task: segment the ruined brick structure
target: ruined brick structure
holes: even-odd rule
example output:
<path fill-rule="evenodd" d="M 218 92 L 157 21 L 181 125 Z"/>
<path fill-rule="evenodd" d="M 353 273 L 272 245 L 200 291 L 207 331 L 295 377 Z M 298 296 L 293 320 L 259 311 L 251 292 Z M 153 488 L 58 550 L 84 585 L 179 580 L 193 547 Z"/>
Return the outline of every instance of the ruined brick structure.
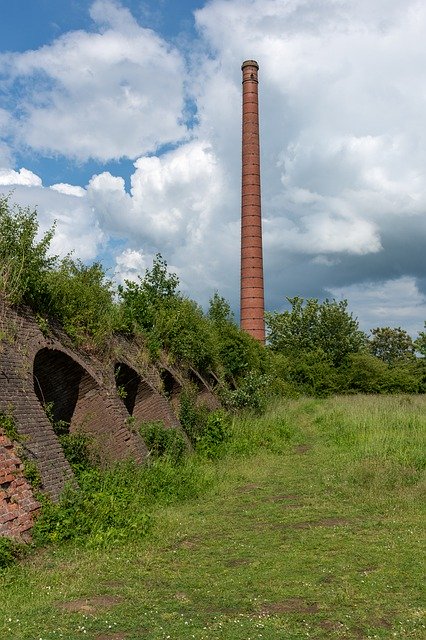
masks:
<path fill-rule="evenodd" d="M 258 63 L 253 60 L 246 60 L 242 66 L 242 86 L 243 90 L 242 111 L 242 189 L 241 214 L 241 328 L 261 342 L 265 342 L 264 307 L 263 257 L 262 250 L 261 193 L 260 168 L 259 118 L 258 99 Z"/>
<path fill-rule="evenodd" d="M 54 421 L 62 420 L 70 424 L 70 432 L 82 432 L 89 435 L 93 447 L 103 465 L 128 458 L 143 462 L 148 452 L 144 442 L 132 427 L 133 422 L 161 420 L 165 427 L 180 427 L 177 416 L 180 392 L 187 382 L 181 373 L 164 362 L 154 366 L 147 361 L 144 350 L 134 342 L 118 337 L 112 340 L 107 353 L 97 354 L 75 348 L 66 334 L 59 329 L 49 329 L 47 334 L 40 329 L 32 313 L 27 309 L 16 311 L 0 300 L 0 412 L 13 415 L 26 457 L 36 463 L 42 479 L 42 490 L 54 499 L 58 498 L 66 483 L 74 477 L 44 409 L 45 404 L 51 403 Z M 0 474 L 8 478 L 4 488 L 0 481 L 0 491 L 9 491 L 0 502 L 0 536 L 9 530 L 1 528 L 14 508 L 6 507 L 4 502 L 15 504 L 15 499 L 10 494 L 24 484 L 8 484 L 11 475 L 21 478 L 22 470 L 16 455 L 3 438 L 0 453 Z M 209 386 L 196 371 L 190 375 L 196 383 L 201 401 L 213 407 L 218 404 Z M 28 520 L 22 525 L 22 534 L 26 531 Z"/>
<path fill-rule="evenodd" d="M 29 540 L 29 533 L 33 525 L 33 518 L 40 506 L 33 496 L 32 488 L 23 475 L 23 462 L 18 456 L 15 443 L 0 431 L 0 536 Z"/>

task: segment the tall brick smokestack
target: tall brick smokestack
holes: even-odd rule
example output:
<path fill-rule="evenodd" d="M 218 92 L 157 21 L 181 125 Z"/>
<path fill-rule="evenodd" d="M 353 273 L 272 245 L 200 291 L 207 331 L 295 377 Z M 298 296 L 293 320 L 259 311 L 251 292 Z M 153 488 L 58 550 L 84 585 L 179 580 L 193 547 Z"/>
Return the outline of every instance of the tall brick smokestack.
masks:
<path fill-rule="evenodd" d="M 241 328 L 261 342 L 265 342 L 264 305 L 261 206 L 259 125 L 258 104 L 258 63 L 253 60 L 247 60 L 242 65 L 242 85 L 243 89 L 242 114 L 242 191 L 241 226 Z"/>

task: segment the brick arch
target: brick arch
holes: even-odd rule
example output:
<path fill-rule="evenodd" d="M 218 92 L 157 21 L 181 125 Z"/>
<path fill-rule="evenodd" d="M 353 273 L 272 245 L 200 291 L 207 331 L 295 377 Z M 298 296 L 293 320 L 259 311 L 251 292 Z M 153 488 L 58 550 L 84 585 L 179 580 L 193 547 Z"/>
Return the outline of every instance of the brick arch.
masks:
<path fill-rule="evenodd" d="M 159 372 L 165 395 L 168 399 L 176 415 L 179 415 L 180 407 L 180 398 L 183 388 L 182 384 L 172 372 L 168 368 L 162 367 Z"/>
<path fill-rule="evenodd" d="M 212 410 L 220 408 L 220 403 L 203 377 L 194 369 L 190 368 L 188 375 L 190 382 L 196 387 L 197 391 L 197 404 L 203 405 Z"/>
<path fill-rule="evenodd" d="M 48 403 L 53 403 L 53 417 L 55 421 L 62 420 L 72 424 L 81 391 L 81 386 L 96 388 L 96 383 L 80 364 L 64 352 L 56 349 L 43 348 L 35 355 L 33 366 L 33 372 L 34 390 L 42 406 Z"/>
<path fill-rule="evenodd" d="M 161 420 L 165 426 L 177 426 L 177 421 L 170 408 L 166 399 L 134 369 L 124 362 L 116 362 L 114 368 L 115 378 L 117 387 L 120 391 L 120 396 L 129 414 L 133 416 L 135 420 L 141 422 Z"/>
<path fill-rule="evenodd" d="M 93 447 L 99 455 L 102 462 L 106 463 L 116 460 L 131 457 L 140 461 L 146 456 L 146 449 L 139 437 L 131 432 L 127 423 L 128 414 L 120 402 L 102 385 L 95 378 L 85 367 L 67 353 L 59 349 L 44 347 L 36 353 L 33 363 L 33 372 L 34 390 L 41 405 L 52 402 L 54 420 L 64 420 L 70 424 L 70 433 L 82 431 L 90 436 Z"/>

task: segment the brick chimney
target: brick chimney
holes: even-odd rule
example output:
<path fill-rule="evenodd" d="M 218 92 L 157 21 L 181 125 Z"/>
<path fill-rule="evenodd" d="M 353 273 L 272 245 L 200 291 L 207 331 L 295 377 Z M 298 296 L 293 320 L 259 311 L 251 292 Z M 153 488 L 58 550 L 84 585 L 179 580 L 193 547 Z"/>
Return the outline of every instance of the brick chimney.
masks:
<path fill-rule="evenodd" d="M 263 265 L 262 248 L 261 201 L 260 178 L 260 155 L 259 132 L 258 97 L 258 63 L 253 60 L 248 60 L 242 63 L 242 85 L 243 89 L 242 114 L 242 191 L 241 224 L 241 313 L 240 327 L 245 331 L 261 342 L 265 342 Z"/>

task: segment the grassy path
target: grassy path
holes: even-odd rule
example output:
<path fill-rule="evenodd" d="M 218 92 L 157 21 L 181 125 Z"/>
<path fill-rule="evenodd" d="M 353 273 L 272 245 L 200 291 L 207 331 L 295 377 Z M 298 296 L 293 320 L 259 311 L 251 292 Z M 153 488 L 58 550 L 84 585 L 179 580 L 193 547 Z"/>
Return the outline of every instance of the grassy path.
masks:
<path fill-rule="evenodd" d="M 280 442 L 268 437 L 268 427 L 263 425 L 259 431 L 267 446 L 250 457 L 232 456 L 209 466 L 217 479 L 209 494 L 181 505 L 157 509 L 154 534 L 137 544 L 90 550 L 67 547 L 47 550 L 18 568 L 6 570 L 0 578 L 0 637 L 5 640 L 51 640 L 55 638 L 105 640 L 174 639 L 263 640 L 315 638 L 348 639 L 379 638 L 425 638 L 423 579 L 424 513 L 421 498 L 422 485 L 409 463 L 404 466 L 389 458 L 361 455 L 349 436 L 350 428 L 335 425 L 348 411 L 348 400 L 306 401 L 283 407 L 273 416 L 274 424 L 298 424 Z M 358 430 L 373 409 L 366 405 L 364 413 L 359 409 Z M 403 414 L 423 415 L 424 403 Z"/>

